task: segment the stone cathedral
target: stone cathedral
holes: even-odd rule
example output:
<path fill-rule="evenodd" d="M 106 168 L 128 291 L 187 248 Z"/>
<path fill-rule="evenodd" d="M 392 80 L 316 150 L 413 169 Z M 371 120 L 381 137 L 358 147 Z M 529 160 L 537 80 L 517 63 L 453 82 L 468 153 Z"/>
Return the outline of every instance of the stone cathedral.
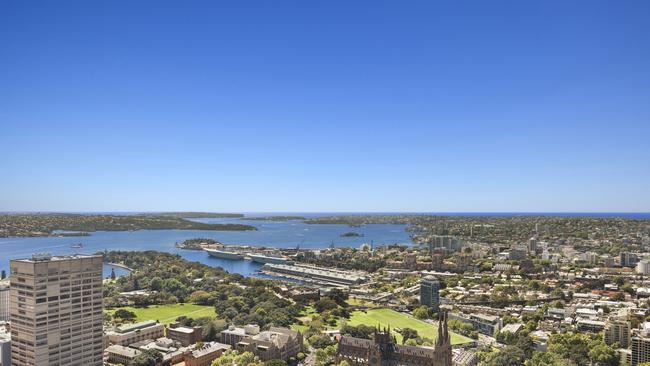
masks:
<path fill-rule="evenodd" d="M 394 337 L 390 333 L 390 328 L 382 330 L 376 329 L 373 340 L 343 336 L 339 342 L 336 362 L 346 361 L 352 366 L 452 366 L 452 351 L 450 337 L 448 331 L 447 316 L 445 312 L 441 312 L 438 328 L 438 336 L 434 347 L 409 346 L 396 344 Z"/>

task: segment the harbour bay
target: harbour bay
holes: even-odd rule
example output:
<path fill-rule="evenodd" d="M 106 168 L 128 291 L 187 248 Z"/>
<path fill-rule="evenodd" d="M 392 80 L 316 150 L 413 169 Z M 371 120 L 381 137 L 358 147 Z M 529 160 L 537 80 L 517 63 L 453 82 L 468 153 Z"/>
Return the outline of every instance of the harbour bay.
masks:
<path fill-rule="evenodd" d="M 405 244 L 410 243 L 409 234 L 406 230 L 406 225 L 374 224 L 353 228 L 346 225 L 326 224 L 306 224 L 299 220 L 279 221 L 262 221 L 227 218 L 194 220 L 209 223 L 235 223 L 248 224 L 257 227 L 257 231 L 174 230 L 104 231 L 91 232 L 89 236 L 77 237 L 26 237 L 0 238 L 0 269 L 9 272 L 8 264 L 10 259 L 28 257 L 37 252 L 46 252 L 56 255 L 79 253 L 89 254 L 109 250 L 129 250 L 136 251 L 155 250 L 178 254 L 187 260 L 200 262 L 215 267 L 221 267 L 230 272 L 250 276 L 255 275 L 261 265 L 247 260 L 235 261 L 210 257 L 205 251 L 178 249 L 175 244 L 191 238 L 210 238 L 226 244 L 231 244 L 285 248 L 325 248 L 331 245 L 340 246 L 358 247 L 364 243 L 373 242 L 377 245 L 400 243 Z M 352 237 L 342 237 L 340 235 L 350 231 L 358 232 L 364 236 Z M 71 245 L 82 243 L 83 248 L 72 248 Z M 110 268 L 106 268 L 105 275 L 110 272 Z"/>

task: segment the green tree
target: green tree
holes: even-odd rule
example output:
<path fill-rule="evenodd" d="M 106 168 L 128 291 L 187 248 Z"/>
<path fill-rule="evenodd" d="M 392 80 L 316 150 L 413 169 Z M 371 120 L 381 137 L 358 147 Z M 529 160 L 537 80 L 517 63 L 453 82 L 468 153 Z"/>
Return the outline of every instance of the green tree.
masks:
<path fill-rule="evenodd" d="M 162 278 L 155 276 L 157 277 L 154 277 L 150 280 L 149 289 L 155 291 L 160 291 L 162 290 L 163 282 Z"/>
<path fill-rule="evenodd" d="M 202 290 L 198 290 L 193 292 L 192 293 L 189 297 L 189 302 L 201 305 L 213 305 L 210 301 L 210 294 L 207 292 Z"/>
<path fill-rule="evenodd" d="M 589 354 L 589 344 L 587 338 L 579 334 L 571 333 L 560 333 L 558 334 L 554 334 L 549 338 L 548 347 L 548 352 L 568 360 L 579 366 L 587 366 L 589 362 L 588 352 Z"/>
<path fill-rule="evenodd" d="M 126 321 L 130 321 L 136 319 L 137 315 L 133 312 L 125 309 L 117 309 L 113 314 L 113 319 L 121 319 Z"/>
<path fill-rule="evenodd" d="M 575 366 L 575 364 L 570 361 L 563 358 L 555 354 L 547 352 L 536 352 L 531 359 L 526 361 L 525 365 L 528 366 Z"/>
<path fill-rule="evenodd" d="M 320 313 L 324 312 L 324 311 L 336 309 L 339 305 L 334 300 L 328 297 L 324 297 L 317 301 L 314 306 L 317 312 Z"/>
<path fill-rule="evenodd" d="M 285 361 L 278 359 L 271 359 L 273 360 L 269 360 L 264 363 L 264 366 L 287 366 L 287 364 Z"/>
<path fill-rule="evenodd" d="M 416 339 L 418 338 L 418 334 L 417 330 L 411 328 L 405 327 L 406 328 L 402 328 L 401 332 L 400 332 L 403 338 L 403 343 L 405 343 L 410 339 Z"/>
<path fill-rule="evenodd" d="M 133 359 L 129 364 L 129 366 L 155 366 L 163 360 L 163 356 L 158 350 L 149 349 L 144 351 Z"/>
<path fill-rule="evenodd" d="M 429 317 L 429 308 L 423 305 L 414 310 L 414 314 L 413 312 L 414 317 L 418 318 L 419 319 L 425 319 Z"/>
<path fill-rule="evenodd" d="M 520 366 L 524 365 L 525 355 L 523 351 L 517 347 L 513 346 L 507 346 L 497 352 L 493 352 L 489 354 L 486 359 L 482 365 L 487 366 Z"/>
<path fill-rule="evenodd" d="M 347 292 L 337 288 L 335 288 L 330 290 L 327 296 L 328 297 L 335 301 L 339 306 L 344 306 L 342 307 L 348 306 L 347 301 L 349 297 L 348 293 Z"/>
<path fill-rule="evenodd" d="M 607 345 L 601 340 L 596 340 L 590 343 L 588 356 L 593 366 L 618 366 L 620 359 L 615 349 Z"/>

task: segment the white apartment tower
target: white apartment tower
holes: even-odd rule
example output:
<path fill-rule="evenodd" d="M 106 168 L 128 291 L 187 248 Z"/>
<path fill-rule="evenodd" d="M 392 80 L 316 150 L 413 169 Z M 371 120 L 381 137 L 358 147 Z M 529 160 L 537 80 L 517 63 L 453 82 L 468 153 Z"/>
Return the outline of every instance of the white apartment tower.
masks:
<path fill-rule="evenodd" d="M 10 290 L 9 292 L 10 287 L 8 282 L 4 281 L 0 281 L 0 321 L 9 321 L 9 304 Z"/>

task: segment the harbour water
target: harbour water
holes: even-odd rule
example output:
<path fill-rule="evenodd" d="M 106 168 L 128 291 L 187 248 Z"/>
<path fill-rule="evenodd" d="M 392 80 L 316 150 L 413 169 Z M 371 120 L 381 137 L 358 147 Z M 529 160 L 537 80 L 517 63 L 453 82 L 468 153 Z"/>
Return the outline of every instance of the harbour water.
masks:
<path fill-rule="evenodd" d="M 283 221 L 267 221 L 232 219 L 196 219 L 196 221 L 215 223 L 241 223 L 256 226 L 258 231 L 167 230 L 113 231 L 91 232 L 90 236 L 74 237 L 0 238 L 0 269 L 8 270 L 10 259 L 30 257 L 34 252 L 48 252 L 56 255 L 77 253 L 90 254 L 107 250 L 130 250 L 134 251 L 155 250 L 178 254 L 187 260 L 200 262 L 212 266 L 221 267 L 232 273 L 237 273 L 247 276 L 255 275 L 262 265 L 246 260 L 235 261 L 211 257 L 204 251 L 177 249 L 175 244 L 191 238 L 211 238 L 226 244 L 232 244 L 286 248 L 325 248 L 331 245 L 356 247 L 372 241 L 377 245 L 397 243 L 410 244 L 409 234 L 406 230 L 406 225 L 391 225 L 377 224 L 352 227 L 345 225 L 306 224 L 299 220 Z M 341 234 L 352 231 L 364 235 L 356 237 L 341 237 Z M 71 248 L 76 243 L 83 243 L 83 248 Z M 105 268 L 104 275 L 110 275 L 110 268 Z"/>
<path fill-rule="evenodd" d="M 247 224 L 257 227 L 258 231 L 217 231 L 195 230 L 148 230 L 120 232 L 92 232 L 90 236 L 68 237 L 0 238 L 0 269 L 8 272 L 9 259 L 29 257 L 36 252 L 48 252 L 54 254 L 68 254 L 79 253 L 90 254 L 107 250 L 131 250 L 135 251 L 154 250 L 178 254 L 188 260 L 201 262 L 211 266 L 219 266 L 232 273 L 237 273 L 247 276 L 256 275 L 262 264 L 244 260 L 235 261 L 210 257 L 206 252 L 176 248 L 175 243 L 194 238 L 211 238 L 226 244 L 232 244 L 286 248 L 325 248 L 331 245 L 357 247 L 364 243 L 373 242 L 377 245 L 399 243 L 406 244 L 410 243 L 409 234 L 406 230 L 406 225 L 392 225 L 378 224 L 350 227 L 346 225 L 306 224 L 299 220 L 281 221 L 264 221 L 233 218 L 221 218 L 217 219 L 195 219 L 195 221 L 210 223 L 236 223 Z M 650 213 L 501 213 L 427 213 L 450 216 L 517 216 L 522 215 L 545 216 L 571 216 L 620 217 L 638 219 L 650 219 Z M 338 215 L 337 213 L 316 214 L 290 213 L 294 215 L 308 217 Z M 340 237 L 345 232 L 356 232 L 364 236 Z M 275 214 L 263 214 L 257 213 L 246 216 L 270 216 Z M 104 269 L 104 276 L 110 275 L 110 266 Z M 76 243 L 83 243 L 83 248 L 71 248 Z M 117 274 L 126 274 L 121 270 L 116 270 Z"/>
<path fill-rule="evenodd" d="M 130 271 L 124 268 L 117 266 L 113 266 L 109 264 L 104 264 L 103 269 L 103 277 L 106 278 L 110 277 L 110 276 L 113 270 L 114 271 L 117 277 L 127 275 L 131 272 Z"/>

